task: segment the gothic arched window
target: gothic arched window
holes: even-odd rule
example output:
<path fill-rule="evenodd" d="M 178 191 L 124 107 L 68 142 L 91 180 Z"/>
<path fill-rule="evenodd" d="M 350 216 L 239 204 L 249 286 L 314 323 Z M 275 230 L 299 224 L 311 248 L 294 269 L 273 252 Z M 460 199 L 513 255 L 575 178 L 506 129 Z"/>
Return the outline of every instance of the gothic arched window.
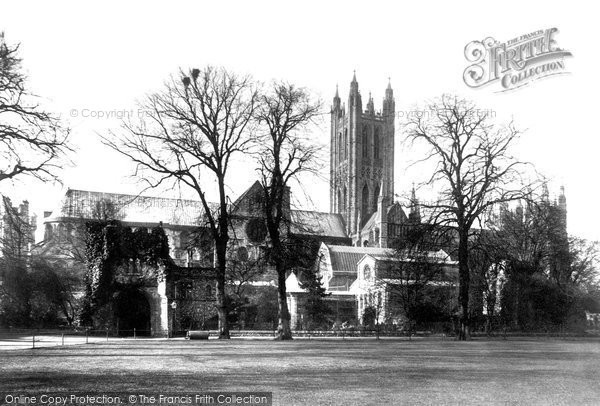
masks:
<path fill-rule="evenodd" d="M 369 190 L 367 185 L 365 183 L 365 185 L 362 191 L 362 202 L 361 208 L 362 222 L 363 224 L 368 220 L 367 217 L 369 210 Z"/>
<path fill-rule="evenodd" d="M 345 211 L 346 207 L 347 197 L 347 191 L 345 185 L 343 191 L 342 209 L 343 210 Z"/>
<path fill-rule="evenodd" d="M 343 145 L 342 132 L 340 131 L 338 135 L 337 150 L 338 155 L 340 162 L 343 158 Z"/>
<path fill-rule="evenodd" d="M 377 211 L 377 206 L 380 192 L 380 188 L 379 185 L 376 185 L 373 197 L 373 204 L 372 211 Z"/>
<path fill-rule="evenodd" d="M 338 190 L 337 193 L 337 198 L 338 200 L 337 205 L 337 209 L 338 213 L 342 213 L 343 211 L 343 205 L 342 194 L 341 190 Z"/>
<path fill-rule="evenodd" d="M 374 152 L 374 159 L 379 159 L 380 155 L 380 127 L 375 127 L 374 138 L 374 144 L 373 148 Z"/>

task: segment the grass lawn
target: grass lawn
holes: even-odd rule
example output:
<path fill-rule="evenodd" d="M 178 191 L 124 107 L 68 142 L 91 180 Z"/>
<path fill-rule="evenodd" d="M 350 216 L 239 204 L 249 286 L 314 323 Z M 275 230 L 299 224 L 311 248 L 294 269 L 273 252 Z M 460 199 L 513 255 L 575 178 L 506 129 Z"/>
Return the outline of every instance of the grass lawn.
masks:
<path fill-rule="evenodd" d="M 121 392 L 152 393 L 186 391 L 272 391 L 275 405 L 485 404 L 600 404 L 600 342 L 571 340 L 478 340 L 463 342 L 421 339 L 410 341 L 395 339 L 312 340 L 300 339 L 290 342 L 264 340 L 198 341 L 170 340 L 122 340 L 70 346 L 0 351 L 0 390 L 31 395 L 46 392 Z"/>

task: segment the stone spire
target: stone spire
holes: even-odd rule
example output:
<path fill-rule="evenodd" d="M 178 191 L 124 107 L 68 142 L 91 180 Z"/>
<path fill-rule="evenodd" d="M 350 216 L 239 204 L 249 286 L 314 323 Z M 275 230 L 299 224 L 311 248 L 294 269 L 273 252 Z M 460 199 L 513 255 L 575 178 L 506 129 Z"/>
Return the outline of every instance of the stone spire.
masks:
<path fill-rule="evenodd" d="M 336 90 L 335 95 L 333 99 L 333 108 L 331 108 L 335 111 L 340 109 L 341 105 L 341 101 L 339 95 L 338 86 L 336 83 Z"/>
<path fill-rule="evenodd" d="M 388 85 L 385 92 L 385 99 L 388 100 L 392 100 L 393 98 L 393 91 L 391 85 L 391 78 L 388 78 Z"/>
<path fill-rule="evenodd" d="M 349 108 L 356 107 L 358 112 L 362 112 L 362 103 L 360 95 L 358 88 L 358 83 L 356 79 L 356 72 L 354 71 L 352 80 L 350 85 L 349 102 Z"/>
<path fill-rule="evenodd" d="M 388 77 L 388 83 L 387 87 L 385 91 L 385 96 L 383 102 L 383 109 L 382 113 L 387 120 L 393 125 L 394 118 L 395 112 L 395 104 L 393 92 L 391 85 L 391 81 Z"/>
<path fill-rule="evenodd" d="M 560 194 L 558 198 L 558 207 L 560 211 L 561 221 L 562 232 L 566 235 L 567 233 L 567 205 L 564 186 L 560 186 Z"/>
<path fill-rule="evenodd" d="M 415 187 L 413 182 L 411 193 L 410 205 L 409 222 L 413 223 L 414 224 L 419 224 L 421 221 L 420 208 L 419 201 L 416 196 L 416 192 Z"/>

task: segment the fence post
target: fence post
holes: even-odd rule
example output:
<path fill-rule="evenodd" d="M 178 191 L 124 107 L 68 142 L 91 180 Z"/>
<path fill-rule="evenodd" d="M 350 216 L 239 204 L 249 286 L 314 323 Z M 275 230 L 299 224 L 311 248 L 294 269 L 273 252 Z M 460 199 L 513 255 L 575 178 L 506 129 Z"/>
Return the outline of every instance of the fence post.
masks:
<path fill-rule="evenodd" d="M 61 338 L 61 345 L 64 346 L 64 333 L 62 333 Z"/>
<path fill-rule="evenodd" d="M 133 329 L 134 333 L 134 339 L 136 339 L 136 328 Z"/>
<path fill-rule="evenodd" d="M 86 344 L 90 343 L 89 342 L 88 338 L 89 336 L 89 328 L 86 328 Z"/>
<path fill-rule="evenodd" d="M 106 340 L 108 343 L 109 337 L 109 330 L 107 326 L 106 331 Z"/>
<path fill-rule="evenodd" d="M 33 333 L 32 338 L 32 348 L 35 348 L 35 333 Z"/>

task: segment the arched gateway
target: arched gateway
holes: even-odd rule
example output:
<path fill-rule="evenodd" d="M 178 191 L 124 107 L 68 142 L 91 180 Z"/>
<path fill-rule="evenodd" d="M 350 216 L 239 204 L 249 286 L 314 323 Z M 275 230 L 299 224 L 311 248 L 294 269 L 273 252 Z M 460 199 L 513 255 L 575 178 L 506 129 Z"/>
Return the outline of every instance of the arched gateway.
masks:
<path fill-rule="evenodd" d="M 140 289 L 130 288 L 117 292 L 114 296 L 114 314 L 116 325 L 116 329 L 119 336 L 130 336 L 134 334 L 142 336 L 149 336 L 152 334 L 151 321 L 151 310 L 150 305 L 145 295 Z"/>

